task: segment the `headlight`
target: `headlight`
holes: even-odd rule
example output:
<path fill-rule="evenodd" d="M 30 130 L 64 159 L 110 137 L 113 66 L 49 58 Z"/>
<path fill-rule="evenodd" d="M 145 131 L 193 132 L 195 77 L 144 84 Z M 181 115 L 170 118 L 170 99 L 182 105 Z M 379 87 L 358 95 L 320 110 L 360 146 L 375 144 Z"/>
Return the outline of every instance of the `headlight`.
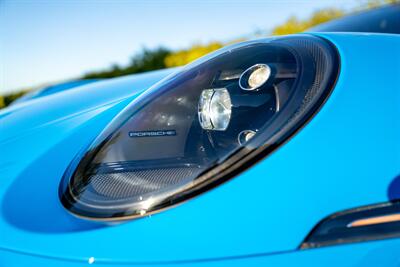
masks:
<path fill-rule="evenodd" d="M 326 41 L 316 37 L 303 35 L 247 42 L 222 49 L 186 67 L 179 73 L 167 78 L 138 97 L 111 122 L 83 155 L 79 155 L 70 165 L 64 176 L 59 192 L 63 205 L 74 214 L 85 218 L 101 220 L 121 220 L 143 216 L 175 205 L 211 188 L 232 177 L 265 156 L 295 133 L 320 107 L 330 93 L 338 72 L 338 59 L 335 49 Z"/>

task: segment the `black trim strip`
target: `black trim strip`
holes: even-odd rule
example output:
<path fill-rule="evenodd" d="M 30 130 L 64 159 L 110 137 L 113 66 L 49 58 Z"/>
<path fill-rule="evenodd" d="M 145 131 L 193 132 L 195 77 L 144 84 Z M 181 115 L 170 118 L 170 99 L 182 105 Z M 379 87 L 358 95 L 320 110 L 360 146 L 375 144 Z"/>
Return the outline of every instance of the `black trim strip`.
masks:
<path fill-rule="evenodd" d="M 400 202 L 387 202 L 378 204 L 360 207 L 336 213 L 329 216 L 317 224 L 300 246 L 300 249 L 318 248 L 319 247 L 366 241 L 377 240 L 389 238 L 400 237 L 400 218 L 398 218 L 400 214 Z"/>

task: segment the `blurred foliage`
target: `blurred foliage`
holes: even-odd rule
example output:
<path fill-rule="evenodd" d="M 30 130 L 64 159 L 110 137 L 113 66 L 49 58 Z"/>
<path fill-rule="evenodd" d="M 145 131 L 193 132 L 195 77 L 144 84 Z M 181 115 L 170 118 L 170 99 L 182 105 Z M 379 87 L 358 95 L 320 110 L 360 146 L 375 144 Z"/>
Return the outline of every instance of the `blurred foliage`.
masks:
<path fill-rule="evenodd" d="M 272 35 L 284 35 L 298 33 L 306 30 L 307 29 L 317 25 L 343 16 L 345 13 L 342 9 L 331 8 L 319 10 L 313 13 L 310 18 L 302 20 L 298 19 L 296 16 L 292 16 L 283 24 L 276 27 L 272 30 Z"/>
<path fill-rule="evenodd" d="M 9 104 L 26 93 L 30 91 L 28 90 L 25 90 L 21 91 L 17 91 L 19 92 L 5 94 L 4 96 L 0 96 L 0 108 L 8 106 Z"/>
<path fill-rule="evenodd" d="M 339 18 L 347 14 L 344 10 L 335 8 L 324 8 L 316 11 L 312 13 L 310 17 L 302 20 L 294 16 L 289 17 L 283 24 L 279 25 L 272 30 L 272 35 L 282 35 L 293 34 L 297 33 L 302 32 L 310 28 L 329 21 L 335 19 Z M 359 7 L 355 10 L 366 10 L 379 7 L 380 6 L 388 4 L 400 3 L 400 0 L 369 0 L 365 1 L 361 1 Z"/>
<path fill-rule="evenodd" d="M 361 4 L 361 9 L 369 9 L 374 8 L 387 4 L 393 4 L 400 3 L 400 0 L 370 0 L 366 1 L 362 6 Z"/>
<path fill-rule="evenodd" d="M 166 68 L 165 61 L 166 57 L 171 54 L 171 51 L 162 47 L 160 47 L 152 50 L 144 48 L 141 52 L 135 55 L 131 60 L 130 64 L 125 67 L 121 67 L 117 65 L 113 65 L 110 70 L 101 71 L 88 73 L 81 78 L 85 79 L 104 78 L 109 78 L 121 76 L 131 74 L 149 71 L 161 69 Z"/>
<path fill-rule="evenodd" d="M 163 47 L 152 49 L 143 48 L 142 51 L 133 56 L 129 64 L 126 66 L 113 65 L 110 69 L 86 73 L 81 79 L 111 78 L 131 74 L 161 69 L 171 67 L 181 66 L 222 47 L 228 43 L 216 42 L 212 42 L 207 44 L 196 44 L 186 49 L 176 51 L 172 51 Z M 328 21 L 334 19 L 338 18 L 346 14 L 345 10 L 334 8 L 328 8 L 315 11 L 307 19 L 300 19 L 295 16 L 291 16 L 283 23 L 272 29 L 271 35 L 283 35 L 296 33 L 304 31 L 309 28 Z M 399 3 L 400 0 L 361 0 L 359 7 L 355 10 L 363 10 L 373 8 L 390 3 Z M 14 100 L 28 91 L 21 91 L 23 92 L 12 93 L 4 96 L 0 96 L 0 108 L 8 105 Z"/>
<path fill-rule="evenodd" d="M 173 67 L 185 65 L 203 56 L 224 46 L 224 44 L 219 42 L 213 42 L 211 43 L 206 45 L 202 45 L 198 44 L 194 45 L 188 49 L 181 50 L 167 55 L 164 61 L 166 66 L 169 67 Z"/>

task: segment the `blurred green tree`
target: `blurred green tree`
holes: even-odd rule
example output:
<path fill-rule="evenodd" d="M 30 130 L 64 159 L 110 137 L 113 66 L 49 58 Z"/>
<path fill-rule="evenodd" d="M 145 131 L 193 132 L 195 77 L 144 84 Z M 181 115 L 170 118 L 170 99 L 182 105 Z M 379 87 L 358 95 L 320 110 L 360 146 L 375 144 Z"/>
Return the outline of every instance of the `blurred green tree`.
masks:
<path fill-rule="evenodd" d="M 309 18 L 302 20 L 298 19 L 296 16 L 292 16 L 283 24 L 276 27 L 272 30 L 272 35 L 284 35 L 298 33 L 306 30 L 307 29 L 317 25 L 340 17 L 344 15 L 345 13 L 343 10 L 334 8 L 330 8 L 326 9 L 316 10 Z"/>
<path fill-rule="evenodd" d="M 95 72 L 90 72 L 83 76 L 84 79 L 101 78 L 110 78 L 125 75 L 137 73 L 154 70 L 166 68 L 165 62 L 165 58 L 171 53 L 168 49 L 161 47 L 152 50 L 145 48 L 139 53 L 134 56 L 131 60 L 130 64 L 125 67 L 121 67 L 115 64 L 108 70 Z"/>
<path fill-rule="evenodd" d="M 14 92 L 16 93 L 11 93 L 7 94 L 2 97 L 4 107 L 7 106 L 15 100 L 23 95 L 29 91 L 27 90 L 21 90 L 23 91 Z M 1 98 L 0 100 L 0 108 L 1 106 Z"/>
<path fill-rule="evenodd" d="M 224 46 L 222 43 L 218 42 L 212 42 L 210 43 L 205 45 L 197 44 L 187 49 L 177 51 L 166 56 L 165 60 L 164 61 L 166 66 L 169 67 L 173 67 L 185 65 L 192 61 L 205 55 Z"/>
<path fill-rule="evenodd" d="M 0 109 L 4 107 L 5 107 L 4 98 L 3 96 L 0 96 Z"/>
<path fill-rule="evenodd" d="M 387 4 L 391 4 L 400 3 L 400 0 L 367 0 L 366 3 L 365 3 L 360 6 L 362 10 L 363 9 L 369 9 L 374 8 Z"/>

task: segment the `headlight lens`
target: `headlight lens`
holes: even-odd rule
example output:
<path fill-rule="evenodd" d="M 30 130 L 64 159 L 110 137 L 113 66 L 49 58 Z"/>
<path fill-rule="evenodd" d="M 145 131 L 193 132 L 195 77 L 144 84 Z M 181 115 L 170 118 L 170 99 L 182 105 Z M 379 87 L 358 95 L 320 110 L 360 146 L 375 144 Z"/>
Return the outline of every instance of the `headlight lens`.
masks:
<path fill-rule="evenodd" d="M 328 42 L 316 37 L 304 35 L 248 42 L 223 49 L 184 68 L 181 72 L 166 79 L 148 90 L 136 99 L 112 121 L 93 143 L 85 154 L 77 156 L 66 172 L 60 186 L 60 195 L 63 205 L 74 214 L 85 218 L 101 220 L 121 220 L 143 216 L 177 204 L 227 180 L 269 153 L 293 134 L 316 112 L 328 95 L 337 76 L 338 60 L 336 52 Z"/>
<path fill-rule="evenodd" d="M 271 69 L 268 65 L 264 64 L 257 64 L 250 67 L 250 68 L 243 72 L 239 79 L 239 86 L 244 90 L 255 90 L 261 88 L 268 80 L 271 74 Z"/>
<path fill-rule="evenodd" d="M 200 97 L 198 114 L 199 118 L 199 122 L 203 129 L 208 130 L 218 130 L 223 131 L 227 129 L 231 116 L 231 108 L 232 106 L 230 96 L 228 91 L 225 87 L 220 89 L 207 89 L 202 92 Z"/>

